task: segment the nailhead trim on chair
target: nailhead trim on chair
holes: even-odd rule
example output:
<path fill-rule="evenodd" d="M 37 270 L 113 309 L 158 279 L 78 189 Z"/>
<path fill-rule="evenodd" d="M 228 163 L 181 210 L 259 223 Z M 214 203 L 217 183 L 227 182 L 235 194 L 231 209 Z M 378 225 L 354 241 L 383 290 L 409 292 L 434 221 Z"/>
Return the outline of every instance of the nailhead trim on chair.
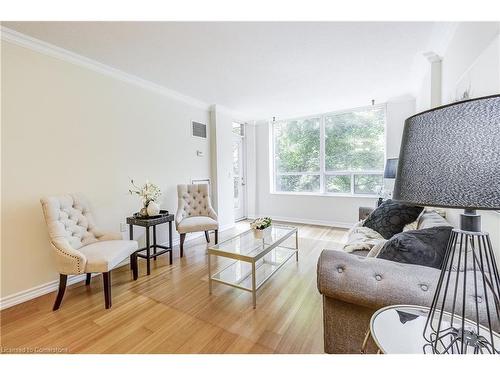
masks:
<path fill-rule="evenodd" d="M 77 263 L 77 269 L 79 274 L 82 273 L 80 258 L 74 255 L 68 253 L 63 250 L 55 245 L 53 242 L 50 243 L 60 252 L 66 256 L 76 259 Z"/>

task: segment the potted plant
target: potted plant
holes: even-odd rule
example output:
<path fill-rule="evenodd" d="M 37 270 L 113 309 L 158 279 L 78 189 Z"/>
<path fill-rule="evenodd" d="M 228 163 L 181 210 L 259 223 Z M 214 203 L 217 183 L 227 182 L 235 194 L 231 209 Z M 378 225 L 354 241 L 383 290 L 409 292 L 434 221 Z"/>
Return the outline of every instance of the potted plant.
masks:
<path fill-rule="evenodd" d="M 250 227 L 254 230 L 255 237 L 258 238 L 263 238 L 268 234 L 270 233 L 271 229 L 272 219 L 268 217 L 263 217 L 265 218 L 258 218 L 253 221 L 250 223 Z"/>
<path fill-rule="evenodd" d="M 143 206 L 139 212 L 140 216 L 154 216 L 159 214 L 160 210 L 159 203 L 157 203 L 161 195 L 161 190 L 157 185 L 150 183 L 147 179 L 145 184 L 141 188 L 135 184 L 133 179 L 131 179 L 131 187 L 129 190 L 130 195 L 135 194 L 141 197 Z"/>

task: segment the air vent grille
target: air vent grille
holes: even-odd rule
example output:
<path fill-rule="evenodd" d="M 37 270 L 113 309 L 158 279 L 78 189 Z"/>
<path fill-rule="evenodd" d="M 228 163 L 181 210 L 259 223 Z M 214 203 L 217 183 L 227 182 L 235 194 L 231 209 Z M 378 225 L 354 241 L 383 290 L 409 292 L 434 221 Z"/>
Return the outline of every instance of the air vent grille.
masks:
<path fill-rule="evenodd" d="M 207 126 L 208 125 L 197 122 L 192 121 L 192 135 L 195 137 L 206 139 L 207 137 Z"/>

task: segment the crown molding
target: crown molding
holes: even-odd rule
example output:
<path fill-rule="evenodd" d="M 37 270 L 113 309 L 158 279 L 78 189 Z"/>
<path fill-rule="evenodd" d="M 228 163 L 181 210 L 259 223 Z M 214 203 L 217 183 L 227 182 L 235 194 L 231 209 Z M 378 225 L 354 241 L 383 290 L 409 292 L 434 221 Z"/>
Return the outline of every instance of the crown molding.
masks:
<path fill-rule="evenodd" d="M 83 67 L 96 72 L 139 87 L 143 88 L 203 110 L 210 110 L 210 105 L 202 101 L 141 78 L 83 56 L 65 49 L 46 42 L 21 33 L 3 26 L 1 26 L 1 40 L 27 48 L 37 52 Z"/>
<path fill-rule="evenodd" d="M 424 52 L 423 55 L 428 61 L 428 62 L 433 63 L 440 62 L 442 61 L 442 57 L 432 51 L 427 51 L 429 52 Z"/>
<path fill-rule="evenodd" d="M 219 104 L 214 104 L 210 106 L 210 111 L 215 112 L 219 112 L 223 113 L 232 117 L 234 121 L 242 121 L 240 122 L 250 121 L 254 119 L 251 115 L 245 114 L 241 112 L 236 111 Z"/>

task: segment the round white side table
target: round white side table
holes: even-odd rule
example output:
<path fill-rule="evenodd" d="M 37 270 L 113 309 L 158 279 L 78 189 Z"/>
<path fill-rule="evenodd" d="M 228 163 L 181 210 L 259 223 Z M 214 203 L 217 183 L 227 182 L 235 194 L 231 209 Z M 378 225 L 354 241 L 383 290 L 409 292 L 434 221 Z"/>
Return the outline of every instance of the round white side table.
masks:
<path fill-rule="evenodd" d="M 395 305 L 382 308 L 376 311 L 372 316 L 370 323 L 370 327 L 366 335 L 361 352 L 364 354 L 368 340 L 371 336 L 379 349 L 379 353 L 392 354 L 428 354 L 432 353 L 432 349 L 424 337 L 424 330 L 427 319 L 429 308 L 420 306 L 410 305 Z M 493 333 L 494 337 L 495 348 L 500 348 L 500 334 Z M 445 312 L 443 319 L 443 324 L 449 324 L 451 315 Z M 481 334 L 486 335 L 488 331 L 485 327 L 479 326 Z M 476 326 L 474 322 L 467 320 L 472 326 Z"/>

